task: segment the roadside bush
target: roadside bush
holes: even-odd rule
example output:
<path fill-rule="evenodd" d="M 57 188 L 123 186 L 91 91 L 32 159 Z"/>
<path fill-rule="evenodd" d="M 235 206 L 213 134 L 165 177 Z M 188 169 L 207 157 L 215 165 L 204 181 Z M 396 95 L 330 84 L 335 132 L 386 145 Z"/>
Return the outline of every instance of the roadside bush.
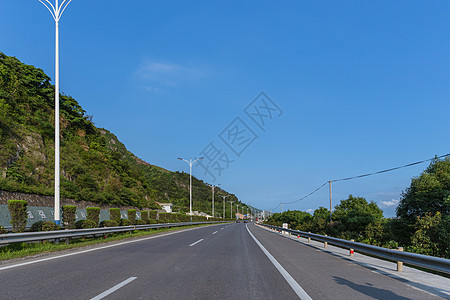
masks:
<path fill-rule="evenodd" d="M 33 223 L 30 229 L 30 231 L 34 232 L 45 231 L 51 231 L 58 230 L 61 228 L 52 221 L 39 221 L 34 223 Z"/>
<path fill-rule="evenodd" d="M 39 221 L 34 223 L 33 223 L 30 228 L 30 231 L 35 232 L 42 231 L 42 226 L 44 222 L 45 221 Z"/>
<path fill-rule="evenodd" d="M 72 205 L 63 205 L 62 208 L 63 221 L 64 227 L 70 229 L 74 228 L 76 219 L 76 206 Z"/>
<path fill-rule="evenodd" d="M 114 220 L 105 220 L 100 223 L 100 227 L 115 227 L 120 225 Z"/>
<path fill-rule="evenodd" d="M 6 234 L 7 233 L 6 229 L 2 226 L 0 226 L 0 234 Z"/>
<path fill-rule="evenodd" d="M 57 224 L 51 221 L 44 221 L 42 225 L 42 231 L 53 231 L 58 230 L 61 228 Z"/>
<path fill-rule="evenodd" d="M 178 216 L 177 217 L 180 222 L 189 222 L 190 220 L 190 216 L 185 214 L 178 214 Z"/>
<path fill-rule="evenodd" d="M 127 209 L 128 218 L 130 221 L 132 225 L 136 224 L 136 210 L 134 209 L 129 209 L 128 211 Z"/>
<path fill-rule="evenodd" d="M 136 221 L 136 225 L 146 225 L 147 223 L 147 222 L 141 219 L 139 219 Z"/>
<path fill-rule="evenodd" d="M 13 228 L 13 232 L 23 232 L 25 228 L 27 220 L 27 201 L 21 200 L 8 200 L 8 209 L 10 213 L 11 219 L 10 223 L 12 224 Z"/>
<path fill-rule="evenodd" d="M 157 219 L 157 215 L 158 215 L 156 210 L 150 210 L 149 213 L 149 218 L 156 220 Z"/>
<path fill-rule="evenodd" d="M 128 226 L 133 225 L 131 221 L 128 219 L 121 219 L 120 227 L 121 226 Z"/>
<path fill-rule="evenodd" d="M 87 207 L 87 220 L 90 220 L 96 224 L 95 226 L 98 226 L 99 222 L 100 208 L 98 207 Z"/>
<path fill-rule="evenodd" d="M 80 220 L 75 223 L 75 228 L 80 229 L 97 228 L 98 224 L 91 220 L 87 219 L 88 220 Z"/>
<path fill-rule="evenodd" d="M 120 209 L 118 208 L 110 208 L 109 210 L 110 216 L 110 220 L 113 220 L 117 222 L 117 224 L 120 224 L 121 217 L 120 213 Z"/>
<path fill-rule="evenodd" d="M 170 219 L 170 214 L 166 212 L 160 212 L 159 215 L 158 219 L 163 220 Z"/>
<path fill-rule="evenodd" d="M 141 212 L 141 220 L 144 220 L 142 221 L 147 222 L 148 218 L 148 211 L 144 210 L 142 211 Z"/>
<path fill-rule="evenodd" d="M 157 224 L 158 223 L 157 220 L 152 219 L 148 219 L 147 222 L 147 224 Z"/>
<path fill-rule="evenodd" d="M 200 222 L 207 221 L 207 217 L 201 216 L 192 216 L 192 221 L 195 222 Z"/>

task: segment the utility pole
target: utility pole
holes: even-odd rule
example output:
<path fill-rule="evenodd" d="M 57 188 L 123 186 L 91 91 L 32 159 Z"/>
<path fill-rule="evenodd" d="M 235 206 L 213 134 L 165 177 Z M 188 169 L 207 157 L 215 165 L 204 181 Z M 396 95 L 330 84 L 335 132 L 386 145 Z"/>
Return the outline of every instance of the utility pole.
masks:
<path fill-rule="evenodd" d="M 59 22 L 61 17 L 68 5 L 72 0 L 63 0 L 59 5 L 59 0 L 55 0 L 55 6 L 48 0 L 39 0 L 50 12 L 55 22 L 55 167 L 54 171 L 55 175 L 54 190 L 55 188 L 54 203 L 54 220 L 57 225 L 60 225 L 60 138 L 59 95 Z"/>

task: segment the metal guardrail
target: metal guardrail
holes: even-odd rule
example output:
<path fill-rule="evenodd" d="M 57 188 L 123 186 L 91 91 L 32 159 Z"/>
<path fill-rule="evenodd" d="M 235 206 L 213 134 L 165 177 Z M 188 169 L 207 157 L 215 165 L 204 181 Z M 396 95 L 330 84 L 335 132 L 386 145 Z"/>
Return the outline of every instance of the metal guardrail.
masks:
<path fill-rule="evenodd" d="M 288 232 L 288 233 L 322 242 L 327 243 L 348 249 L 353 249 L 358 252 L 370 254 L 382 258 L 399 262 L 402 262 L 432 270 L 438 271 L 443 273 L 450 274 L 450 259 L 441 258 L 408 252 L 399 251 L 399 250 L 385 248 L 346 240 L 300 231 L 264 224 L 259 224 L 261 225 L 282 232 Z"/>
<path fill-rule="evenodd" d="M 209 222 L 195 222 L 173 223 L 166 223 L 146 225 L 138 225 L 124 226 L 110 227 L 87 229 L 80 229 L 64 230 L 50 231 L 32 232 L 18 233 L 0 234 L 0 245 L 6 245 L 14 243 L 29 242 L 48 240 L 53 240 L 66 239 L 66 242 L 72 238 L 87 236 L 105 235 L 111 233 L 124 232 L 140 230 L 187 226 L 192 225 L 211 224 L 224 223 L 224 221 L 211 221 Z"/>

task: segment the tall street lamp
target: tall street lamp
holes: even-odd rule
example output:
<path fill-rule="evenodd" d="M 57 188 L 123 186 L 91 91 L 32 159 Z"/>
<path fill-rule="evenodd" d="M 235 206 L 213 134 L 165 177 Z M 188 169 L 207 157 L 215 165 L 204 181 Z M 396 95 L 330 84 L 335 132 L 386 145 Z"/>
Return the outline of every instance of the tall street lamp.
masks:
<path fill-rule="evenodd" d="M 223 216 L 224 220 L 226 216 L 225 215 L 225 201 L 226 197 L 230 196 L 228 195 L 223 196 L 225 195 L 221 195 L 223 199 Z"/>
<path fill-rule="evenodd" d="M 232 220 L 232 205 L 233 201 L 230 201 L 230 217 Z"/>
<path fill-rule="evenodd" d="M 59 21 L 61 17 L 68 5 L 72 0 L 64 0 L 59 4 L 59 0 L 55 0 L 55 6 L 48 0 L 39 0 L 50 12 L 55 22 L 55 179 L 54 214 L 54 220 L 57 225 L 61 224 L 60 223 L 60 128 L 59 105 Z"/>
<path fill-rule="evenodd" d="M 216 185 L 218 186 L 214 185 L 211 185 L 207 184 L 208 186 L 212 188 L 212 214 L 213 218 L 215 217 L 214 212 L 214 197 L 215 187 L 217 187 L 221 184 Z"/>
<path fill-rule="evenodd" d="M 191 222 L 192 220 L 192 166 L 195 162 L 199 160 L 204 159 L 204 157 L 200 157 L 202 158 L 191 158 L 190 160 L 182 159 L 184 158 L 179 158 L 177 159 L 182 160 L 189 164 L 190 168 L 190 189 L 189 187 L 190 195 L 190 210 Z"/>

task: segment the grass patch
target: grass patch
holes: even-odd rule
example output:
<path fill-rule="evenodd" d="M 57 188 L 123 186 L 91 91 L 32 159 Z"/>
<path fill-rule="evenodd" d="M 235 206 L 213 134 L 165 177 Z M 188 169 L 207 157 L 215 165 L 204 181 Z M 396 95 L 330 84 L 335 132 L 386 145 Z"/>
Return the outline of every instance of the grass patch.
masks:
<path fill-rule="evenodd" d="M 70 244 L 66 244 L 63 240 L 58 244 L 49 241 L 45 241 L 32 243 L 15 243 L 0 248 L 0 261 L 20 258 L 54 252 L 83 247 L 110 242 L 122 240 L 137 237 L 150 235 L 158 233 L 182 229 L 191 228 L 210 225 L 211 224 L 200 224 L 198 225 L 191 225 L 180 227 L 161 228 L 145 230 L 137 230 L 130 233 L 128 232 L 116 233 L 108 234 L 106 238 L 102 236 L 71 239 Z"/>

